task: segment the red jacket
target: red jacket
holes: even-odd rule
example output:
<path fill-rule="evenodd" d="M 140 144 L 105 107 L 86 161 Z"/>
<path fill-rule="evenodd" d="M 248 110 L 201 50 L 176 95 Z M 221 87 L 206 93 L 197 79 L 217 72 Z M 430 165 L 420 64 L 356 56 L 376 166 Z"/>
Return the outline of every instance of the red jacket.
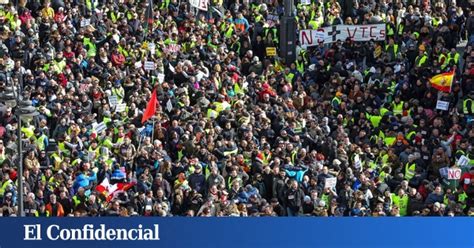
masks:
<path fill-rule="evenodd" d="M 62 206 L 59 202 L 56 203 L 57 207 L 57 211 L 55 212 L 57 212 L 56 216 L 59 217 L 63 217 L 64 215 L 64 210 Z M 49 216 L 52 216 L 52 212 L 53 212 L 52 208 L 52 204 L 50 203 L 49 202 L 46 206 L 46 210 L 49 214 Z"/>
<path fill-rule="evenodd" d="M 466 191 L 469 185 L 470 185 L 470 181 L 473 177 L 474 179 L 474 175 L 472 175 L 468 172 L 465 172 L 461 177 L 459 183 L 461 186 L 462 184 L 465 191 Z"/>

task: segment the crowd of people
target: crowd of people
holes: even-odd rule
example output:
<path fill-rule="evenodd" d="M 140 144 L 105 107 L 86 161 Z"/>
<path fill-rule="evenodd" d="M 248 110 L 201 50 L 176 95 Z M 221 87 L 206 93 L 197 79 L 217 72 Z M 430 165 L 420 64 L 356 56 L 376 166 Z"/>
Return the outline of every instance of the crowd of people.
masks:
<path fill-rule="evenodd" d="M 313 0 L 294 3 L 295 31 L 342 24 L 386 24 L 386 40 L 360 42 L 348 39 L 306 48 L 298 46 L 296 61 L 278 57 L 281 27 L 278 20 L 284 13 L 284 1 L 213 0 L 207 3 L 207 11 L 180 0 L 147 1 L 141 0 L 15 0 L 0 3 L 0 94 L 14 88 L 18 99 L 30 101 L 40 115 L 22 118 L 19 133 L 16 107 L 9 101 L 0 103 L 0 216 L 19 216 L 18 180 L 24 179 L 24 216 L 416 216 L 474 216 L 474 50 L 474 9 L 464 0 L 403 1 L 371 0 Z M 455 77 L 449 93 L 432 88 L 429 79 L 434 75 L 455 71 Z M 158 104 L 154 116 L 142 123 L 143 113 L 156 93 Z M 439 100 L 450 103 L 447 110 L 436 108 Z M 265 52 L 274 46 L 278 56 Z M 17 144 L 20 140 L 23 149 L 20 157 Z"/>

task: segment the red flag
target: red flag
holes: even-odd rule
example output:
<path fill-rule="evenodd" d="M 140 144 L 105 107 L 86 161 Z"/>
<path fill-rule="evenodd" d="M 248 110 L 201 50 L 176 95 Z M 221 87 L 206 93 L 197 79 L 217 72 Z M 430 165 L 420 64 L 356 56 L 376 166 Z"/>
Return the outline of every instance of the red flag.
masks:
<path fill-rule="evenodd" d="M 147 107 L 142 117 L 142 123 L 146 122 L 149 119 L 154 116 L 154 115 L 156 111 L 156 106 L 158 102 L 157 103 L 156 89 L 155 89 L 152 94 L 151 98 L 147 105 Z"/>
<path fill-rule="evenodd" d="M 108 178 L 106 178 L 101 182 L 102 183 L 96 186 L 96 191 L 97 191 L 102 194 L 105 194 L 109 187 L 111 186 L 109 182 Z"/>
<path fill-rule="evenodd" d="M 115 195 L 119 193 L 128 191 L 131 188 L 138 183 L 134 182 L 130 182 L 132 183 L 118 183 L 114 185 L 114 191 L 109 194 L 106 198 L 106 201 L 109 202 L 113 199 Z"/>

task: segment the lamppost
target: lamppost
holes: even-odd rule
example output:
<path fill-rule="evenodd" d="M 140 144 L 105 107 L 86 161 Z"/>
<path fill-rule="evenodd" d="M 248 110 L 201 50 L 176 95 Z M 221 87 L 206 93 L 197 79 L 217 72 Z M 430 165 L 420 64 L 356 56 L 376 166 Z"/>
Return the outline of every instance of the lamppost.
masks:
<path fill-rule="evenodd" d="M 297 56 L 296 53 L 296 33 L 295 31 L 297 28 L 296 22 L 294 14 L 294 0 L 284 0 L 284 14 L 280 20 L 280 53 L 281 57 L 285 60 L 285 64 L 289 67 L 289 65 L 295 61 Z"/>
<path fill-rule="evenodd" d="M 35 107 L 32 106 L 32 102 L 28 100 L 22 100 L 21 93 L 21 85 L 18 85 L 18 93 L 15 97 L 15 92 L 13 86 L 7 86 L 4 91 L 0 95 L 0 101 L 5 103 L 9 107 L 14 108 L 14 113 L 17 117 L 17 134 L 18 156 L 17 166 L 18 198 L 18 216 L 24 217 L 24 208 L 23 167 L 22 141 L 21 136 L 21 126 L 22 118 L 31 118 L 35 116 L 39 115 Z M 19 84 L 23 80 L 19 79 Z M 22 77 L 21 73 L 19 77 Z"/>

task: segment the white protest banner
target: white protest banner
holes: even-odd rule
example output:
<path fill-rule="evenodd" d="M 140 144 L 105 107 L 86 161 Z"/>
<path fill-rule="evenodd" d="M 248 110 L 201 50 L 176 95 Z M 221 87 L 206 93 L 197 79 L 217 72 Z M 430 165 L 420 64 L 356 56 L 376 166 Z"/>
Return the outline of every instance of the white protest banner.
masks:
<path fill-rule="evenodd" d="M 368 24 L 366 25 L 337 25 L 326 27 L 321 28 L 317 30 L 312 30 L 308 29 L 299 31 L 299 37 L 300 45 L 304 48 L 317 45 L 318 44 L 318 40 L 322 37 L 321 33 L 324 33 L 324 43 L 327 44 L 335 42 L 338 40 L 344 41 L 348 38 L 350 38 L 354 41 L 368 41 L 373 40 L 378 41 L 385 40 L 386 36 L 385 24 Z"/>
<path fill-rule="evenodd" d="M 448 179 L 460 179 L 461 177 L 461 169 L 457 168 L 451 168 L 449 169 L 448 170 Z"/>
<path fill-rule="evenodd" d="M 191 5 L 192 6 L 201 10 L 206 11 L 208 10 L 209 1 L 207 0 L 191 0 L 189 1 Z"/>
<path fill-rule="evenodd" d="M 160 73 L 157 75 L 158 81 L 160 84 L 164 82 L 165 76 L 163 73 Z"/>
<path fill-rule="evenodd" d="M 118 99 L 116 95 L 111 95 L 113 96 L 109 96 L 108 99 L 109 103 L 112 107 L 117 105 L 118 103 Z"/>
<path fill-rule="evenodd" d="M 303 5 L 310 5 L 311 4 L 311 0 L 300 0 L 300 3 Z"/>
<path fill-rule="evenodd" d="M 145 61 L 144 65 L 144 69 L 150 71 L 150 70 L 154 70 L 155 68 L 155 63 L 152 61 Z"/>
<path fill-rule="evenodd" d="M 126 109 L 126 104 L 124 103 L 120 104 L 117 104 L 116 107 L 115 112 L 120 113 L 125 111 Z"/>
<path fill-rule="evenodd" d="M 81 28 L 82 27 L 85 27 L 89 25 L 90 25 L 90 19 L 82 19 L 80 23 Z"/>
<path fill-rule="evenodd" d="M 436 109 L 443 110 L 447 111 L 449 108 L 449 102 L 440 100 L 438 100 L 436 105 Z"/>
<path fill-rule="evenodd" d="M 167 107 L 168 112 L 171 112 L 173 108 L 173 106 L 171 100 L 169 99 L 166 104 L 166 109 Z"/>
<path fill-rule="evenodd" d="M 95 128 L 95 132 L 96 130 L 97 134 L 99 134 L 106 130 L 106 128 L 107 128 L 105 123 L 103 122 L 99 123 Z"/>
<path fill-rule="evenodd" d="M 468 164 L 470 160 L 469 158 L 463 155 L 457 160 L 456 164 L 460 167 L 466 167 Z"/>
<path fill-rule="evenodd" d="M 337 178 L 335 177 L 331 177 L 333 178 L 326 178 L 325 181 L 325 186 L 323 187 L 328 188 L 333 188 L 335 187 L 337 183 Z"/>

